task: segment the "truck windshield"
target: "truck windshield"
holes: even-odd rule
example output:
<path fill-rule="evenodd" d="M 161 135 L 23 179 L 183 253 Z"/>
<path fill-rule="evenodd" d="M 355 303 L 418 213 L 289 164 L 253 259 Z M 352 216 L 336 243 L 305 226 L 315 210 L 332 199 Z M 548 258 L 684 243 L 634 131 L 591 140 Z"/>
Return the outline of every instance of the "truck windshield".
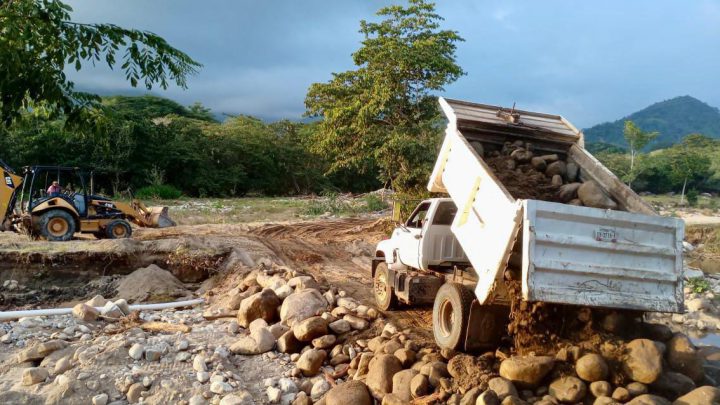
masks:
<path fill-rule="evenodd" d="M 430 202 L 426 202 L 419 205 L 408 220 L 406 226 L 410 228 L 422 228 L 430 206 Z"/>
<path fill-rule="evenodd" d="M 446 201 L 439 204 L 433 220 L 433 225 L 451 225 L 457 211 L 456 205 L 451 201 Z"/>

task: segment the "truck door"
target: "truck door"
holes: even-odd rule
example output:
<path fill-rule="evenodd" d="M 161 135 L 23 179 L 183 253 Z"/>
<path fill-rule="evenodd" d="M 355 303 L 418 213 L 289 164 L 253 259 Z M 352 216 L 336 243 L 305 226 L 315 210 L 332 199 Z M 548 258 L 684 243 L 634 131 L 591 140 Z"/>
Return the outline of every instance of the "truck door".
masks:
<path fill-rule="evenodd" d="M 431 203 L 429 202 L 422 202 L 415 210 L 405 224 L 405 228 L 400 228 L 398 232 L 399 244 L 399 257 L 401 262 L 409 267 L 420 268 L 420 252 L 423 229 Z"/>

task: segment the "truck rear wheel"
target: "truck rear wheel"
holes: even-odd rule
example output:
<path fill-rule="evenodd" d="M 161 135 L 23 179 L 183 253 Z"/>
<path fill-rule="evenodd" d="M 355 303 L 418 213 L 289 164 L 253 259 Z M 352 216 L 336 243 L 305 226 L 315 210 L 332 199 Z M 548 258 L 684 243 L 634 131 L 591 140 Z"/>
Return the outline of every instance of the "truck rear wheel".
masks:
<path fill-rule="evenodd" d="M 433 309 L 433 332 L 436 343 L 439 347 L 455 350 L 463 350 L 467 329 L 471 307 L 474 296 L 472 292 L 461 284 L 455 283 L 446 283 L 439 288 L 435 299 Z"/>
<path fill-rule="evenodd" d="M 127 221 L 123 220 L 115 220 L 106 225 L 105 232 L 106 236 L 110 239 L 115 239 L 130 238 L 132 234 L 132 229 L 130 225 Z"/>
<path fill-rule="evenodd" d="M 373 281 L 373 289 L 377 305 L 382 310 L 387 310 L 395 308 L 397 305 L 397 297 L 394 292 L 390 280 L 387 264 L 382 262 L 377 265 Z"/>
<path fill-rule="evenodd" d="M 39 219 L 38 227 L 40 235 L 44 237 L 49 241 L 66 241 L 71 240 L 76 230 L 76 225 L 75 220 L 71 214 L 66 211 L 59 209 L 53 209 L 42 214 Z"/>

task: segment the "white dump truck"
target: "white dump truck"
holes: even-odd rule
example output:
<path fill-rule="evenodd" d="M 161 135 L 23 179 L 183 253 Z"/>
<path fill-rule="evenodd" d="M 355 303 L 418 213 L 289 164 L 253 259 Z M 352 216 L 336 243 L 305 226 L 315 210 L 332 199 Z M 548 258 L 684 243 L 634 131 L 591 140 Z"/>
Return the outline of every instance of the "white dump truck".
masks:
<path fill-rule="evenodd" d="M 563 117 L 441 98 L 439 102 L 448 122 L 443 143 L 428 185 L 428 191 L 447 194 L 450 198 L 432 198 L 421 202 L 406 222 L 398 225 L 390 238 L 378 244 L 372 266 L 373 287 L 377 303 L 382 309 L 391 309 L 400 302 L 413 305 L 433 303 L 433 329 L 436 343 L 443 348 L 470 350 L 493 345 L 505 334 L 511 297 L 506 280 L 515 278 L 521 285 L 521 299 L 526 301 L 639 311 L 683 312 L 682 254 L 683 222 L 676 218 L 661 217 L 584 148 L 583 134 Z M 531 172 L 529 163 L 515 167 L 516 156 L 522 163 L 523 154 L 537 158 L 531 164 L 551 175 L 544 165 L 556 160 L 565 171 L 547 178 L 560 191 L 568 191 L 572 200 L 522 198 L 530 190 L 523 190 L 523 170 Z M 577 196 L 578 188 L 589 182 L 600 190 L 613 209 L 585 206 Z M 499 160 L 510 167 L 501 176 L 489 165 Z M 514 185 L 512 192 L 506 187 L 511 181 Z M 539 187 L 535 182 L 526 187 Z"/>

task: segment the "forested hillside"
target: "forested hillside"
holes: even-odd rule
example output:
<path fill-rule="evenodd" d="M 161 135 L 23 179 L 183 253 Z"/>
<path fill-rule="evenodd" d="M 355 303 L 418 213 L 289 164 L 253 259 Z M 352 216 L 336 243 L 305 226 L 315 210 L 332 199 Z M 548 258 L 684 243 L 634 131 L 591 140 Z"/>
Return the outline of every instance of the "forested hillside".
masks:
<path fill-rule="evenodd" d="M 272 195 L 319 193 L 324 190 L 365 191 L 380 187 L 375 170 L 365 172 L 338 170 L 329 176 L 324 176 L 333 157 L 315 152 L 313 148 L 316 124 L 284 120 L 269 124 L 250 116 L 230 117 L 220 124 L 209 110 L 198 104 L 186 108 L 172 100 L 151 96 L 133 97 L 117 96 L 103 99 L 101 106 L 85 111 L 80 122 L 67 122 L 64 116 L 56 117 L 39 107 L 25 113 L 10 126 L 0 131 L 0 158 L 16 168 L 33 164 L 71 165 L 95 170 L 98 188 L 109 194 L 118 194 L 129 190 L 195 196 L 240 196 L 254 193 Z"/>
<path fill-rule="evenodd" d="M 607 144 L 625 148 L 627 145 L 623 137 L 624 122 L 630 120 L 645 131 L 659 132 L 659 136 L 647 145 L 646 150 L 652 150 L 668 147 L 680 141 L 684 136 L 694 133 L 699 133 L 714 138 L 720 138 L 720 110 L 690 96 L 682 96 L 654 104 L 617 121 L 599 124 L 583 131 L 590 150 L 597 151 L 607 148 Z"/>

